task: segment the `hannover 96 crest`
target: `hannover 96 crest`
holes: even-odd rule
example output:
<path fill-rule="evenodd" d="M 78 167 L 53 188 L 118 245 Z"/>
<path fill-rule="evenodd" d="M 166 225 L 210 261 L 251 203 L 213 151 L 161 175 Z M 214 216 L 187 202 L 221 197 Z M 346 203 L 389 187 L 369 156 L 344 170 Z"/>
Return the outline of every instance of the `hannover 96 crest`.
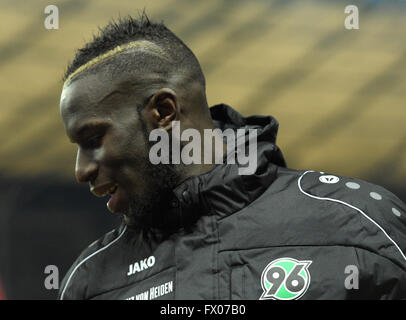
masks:
<path fill-rule="evenodd" d="M 311 280 L 308 268 L 313 261 L 301 261 L 291 258 L 280 258 L 269 263 L 263 271 L 261 277 L 261 285 L 264 293 L 261 295 L 260 300 L 272 299 L 281 300 L 289 300 L 298 299 L 305 294 L 309 286 Z"/>

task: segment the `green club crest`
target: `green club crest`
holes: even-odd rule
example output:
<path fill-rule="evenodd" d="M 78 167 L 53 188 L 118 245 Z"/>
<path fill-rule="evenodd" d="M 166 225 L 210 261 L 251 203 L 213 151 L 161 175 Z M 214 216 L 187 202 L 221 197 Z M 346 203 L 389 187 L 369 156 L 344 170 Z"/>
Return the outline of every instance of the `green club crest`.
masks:
<path fill-rule="evenodd" d="M 308 268 L 313 261 L 301 261 L 291 258 L 283 258 L 277 259 L 269 263 L 263 271 L 261 277 L 261 284 L 263 291 L 260 300 L 274 299 L 275 300 L 291 300 L 298 299 L 304 295 L 308 288 L 311 280 Z"/>

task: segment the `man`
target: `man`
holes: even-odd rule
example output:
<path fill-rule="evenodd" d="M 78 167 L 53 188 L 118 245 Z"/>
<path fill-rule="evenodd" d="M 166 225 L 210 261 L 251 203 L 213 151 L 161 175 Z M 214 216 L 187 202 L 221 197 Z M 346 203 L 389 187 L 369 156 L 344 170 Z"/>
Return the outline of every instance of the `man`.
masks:
<path fill-rule="evenodd" d="M 205 93 L 205 79 L 197 59 L 184 43 L 163 25 L 154 23 L 144 15 L 138 20 L 128 18 L 110 23 L 89 43 L 77 52 L 66 73 L 60 107 L 68 138 L 78 145 L 76 176 L 79 182 L 88 183 L 95 196 L 110 196 L 107 206 L 110 211 L 122 215 L 123 224 L 86 248 L 65 276 L 59 294 L 59 299 L 281 299 L 391 299 L 406 298 L 406 206 L 394 195 L 381 187 L 362 181 L 314 171 L 298 171 L 287 168 L 281 152 L 275 144 L 278 124 L 271 116 L 255 116 L 244 118 L 230 107 L 223 104 L 208 108 Z M 167 133 L 170 139 L 167 149 L 172 152 L 177 144 L 186 149 L 186 142 L 172 133 L 198 132 L 203 138 L 207 130 L 235 132 L 235 139 L 218 140 L 219 131 L 203 146 L 193 139 L 192 146 L 199 161 L 210 151 L 209 161 L 183 162 L 176 154 L 169 152 L 166 161 L 155 163 L 150 154 L 158 139 L 151 138 L 157 131 Z M 242 146 L 255 149 L 256 169 L 249 174 L 241 174 L 242 161 L 226 161 L 242 151 Z M 255 132 L 255 139 L 251 139 L 249 132 Z M 156 157 L 163 157 L 164 147 Z M 230 141 L 237 144 L 229 149 Z"/>

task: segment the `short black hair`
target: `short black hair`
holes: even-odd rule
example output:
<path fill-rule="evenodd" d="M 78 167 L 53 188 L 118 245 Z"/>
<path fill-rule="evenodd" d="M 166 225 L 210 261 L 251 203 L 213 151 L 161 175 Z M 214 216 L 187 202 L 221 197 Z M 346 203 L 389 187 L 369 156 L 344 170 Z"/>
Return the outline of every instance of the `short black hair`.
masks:
<path fill-rule="evenodd" d="M 159 62 L 150 60 L 154 67 L 162 73 L 166 72 L 166 74 L 183 72 L 188 74 L 188 76 L 198 81 L 205 87 L 205 79 L 199 63 L 192 51 L 171 31 L 165 26 L 163 22 L 159 23 L 154 22 L 149 19 L 144 10 L 138 19 L 128 16 L 117 20 L 112 19 L 105 27 L 99 28 L 99 33 L 93 36 L 92 40 L 76 51 L 74 59 L 69 63 L 63 78 L 63 82 L 80 67 L 93 59 L 121 45 L 124 45 L 130 42 L 140 40 L 146 40 L 152 42 L 157 45 L 170 57 L 172 62 L 170 66 L 161 67 Z M 126 61 L 125 64 L 127 68 L 131 66 L 131 62 Z M 122 55 L 127 58 L 130 56 Z"/>

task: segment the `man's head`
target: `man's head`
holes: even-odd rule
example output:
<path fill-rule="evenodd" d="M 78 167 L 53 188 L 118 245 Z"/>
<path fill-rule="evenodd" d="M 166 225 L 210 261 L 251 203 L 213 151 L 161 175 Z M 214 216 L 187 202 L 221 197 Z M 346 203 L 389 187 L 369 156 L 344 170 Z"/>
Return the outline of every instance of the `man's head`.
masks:
<path fill-rule="evenodd" d="M 78 50 L 74 59 L 69 65 L 64 78 L 65 82 L 61 96 L 60 109 L 68 137 L 78 145 L 75 174 L 78 182 L 88 182 L 93 192 L 98 196 L 113 193 L 108 203 L 110 211 L 124 214 L 130 224 L 148 224 L 164 211 L 171 196 L 171 190 L 194 171 L 179 165 L 151 165 L 148 155 L 151 145 L 147 138 L 151 129 L 160 128 L 170 132 L 173 120 L 180 120 L 181 130 L 192 128 L 200 130 L 213 127 L 206 100 L 204 75 L 196 58 L 186 45 L 162 24 L 153 23 L 143 14 L 140 19 L 126 18 L 109 24 L 83 48 Z"/>

